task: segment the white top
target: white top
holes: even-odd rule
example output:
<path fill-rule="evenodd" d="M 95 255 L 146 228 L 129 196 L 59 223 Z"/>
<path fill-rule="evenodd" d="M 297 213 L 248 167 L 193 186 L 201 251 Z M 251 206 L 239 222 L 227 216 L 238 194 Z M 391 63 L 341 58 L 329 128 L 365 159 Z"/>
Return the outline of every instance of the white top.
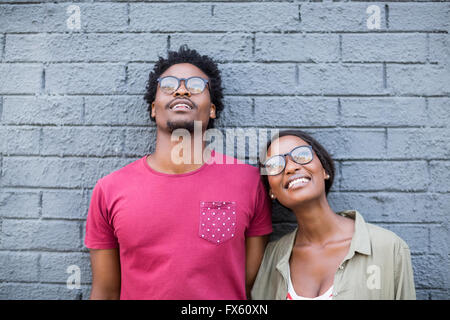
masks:
<path fill-rule="evenodd" d="M 324 293 L 321 295 L 313 298 L 298 296 L 295 292 L 291 279 L 290 274 L 290 269 L 288 266 L 288 293 L 286 299 L 289 300 L 331 300 L 332 298 L 333 285 Z"/>

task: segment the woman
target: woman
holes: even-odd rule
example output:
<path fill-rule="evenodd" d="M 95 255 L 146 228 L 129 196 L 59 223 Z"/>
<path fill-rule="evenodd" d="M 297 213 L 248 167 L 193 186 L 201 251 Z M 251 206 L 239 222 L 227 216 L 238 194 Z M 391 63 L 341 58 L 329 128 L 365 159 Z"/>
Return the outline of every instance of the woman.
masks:
<path fill-rule="evenodd" d="M 415 299 L 415 292 L 409 248 L 405 242 L 394 233 L 385 229 L 365 222 L 362 216 L 356 211 L 333 212 L 327 200 L 327 195 L 332 185 L 335 172 L 333 161 L 325 149 L 314 139 L 303 131 L 290 130 L 282 132 L 268 144 L 266 160 L 262 163 L 262 173 L 272 199 L 276 199 L 285 207 L 291 210 L 296 217 L 298 226 L 295 230 L 276 241 L 269 243 L 252 290 L 252 299 Z"/>

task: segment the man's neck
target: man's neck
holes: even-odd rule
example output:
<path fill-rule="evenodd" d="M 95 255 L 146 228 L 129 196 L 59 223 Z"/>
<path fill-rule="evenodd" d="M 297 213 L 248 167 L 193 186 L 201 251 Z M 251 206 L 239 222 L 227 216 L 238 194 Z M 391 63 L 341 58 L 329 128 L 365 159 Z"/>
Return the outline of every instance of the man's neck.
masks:
<path fill-rule="evenodd" d="M 203 134 L 196 136 L 192 133 L 187 137 L 183 137 L 178 140 L 172 141 L 172 133 L 161 130 L 157 130 L 155 151 L 150 155 L 146 159 L 149 166 L 153 169 L 160 172 L 171 174 L 180 174 L 193 171 L 201 167 L 208 159 L 203 159 L 203 153 L 206 146 L 206 142 L 202 140 Z"/>

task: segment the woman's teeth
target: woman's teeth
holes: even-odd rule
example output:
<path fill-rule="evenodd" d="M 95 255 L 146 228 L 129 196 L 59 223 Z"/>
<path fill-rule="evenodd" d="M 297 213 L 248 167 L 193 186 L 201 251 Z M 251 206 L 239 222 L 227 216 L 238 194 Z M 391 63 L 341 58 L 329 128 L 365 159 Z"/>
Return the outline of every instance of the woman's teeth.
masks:
<path fill-rule="evenodd" d="M 301 184 L 303 185 L 309 182 L 311 180 L 307 178 L 299 178 L 294 180 L 289 183 L 288 188 L 289 189 L 293 187 L 297 186 Z"/>

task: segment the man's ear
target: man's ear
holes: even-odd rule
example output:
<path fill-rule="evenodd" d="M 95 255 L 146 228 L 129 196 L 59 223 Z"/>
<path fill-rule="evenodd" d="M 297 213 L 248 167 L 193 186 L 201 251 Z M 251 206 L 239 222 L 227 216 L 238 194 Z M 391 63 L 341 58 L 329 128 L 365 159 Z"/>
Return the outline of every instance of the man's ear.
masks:
<path fill-rule="evenodd" d="M 154 102 L 152 102 L 151 109 L 151 117 L 154 118 L 155 118 L 156 114 L 155 113 L 155 107 Z"/>
<path fill-rule="evenodd" d="M 214 104 L 211 104 L 210 114 L 210 118 L 215 119 L 216 117 L 216 108 Z"/>

